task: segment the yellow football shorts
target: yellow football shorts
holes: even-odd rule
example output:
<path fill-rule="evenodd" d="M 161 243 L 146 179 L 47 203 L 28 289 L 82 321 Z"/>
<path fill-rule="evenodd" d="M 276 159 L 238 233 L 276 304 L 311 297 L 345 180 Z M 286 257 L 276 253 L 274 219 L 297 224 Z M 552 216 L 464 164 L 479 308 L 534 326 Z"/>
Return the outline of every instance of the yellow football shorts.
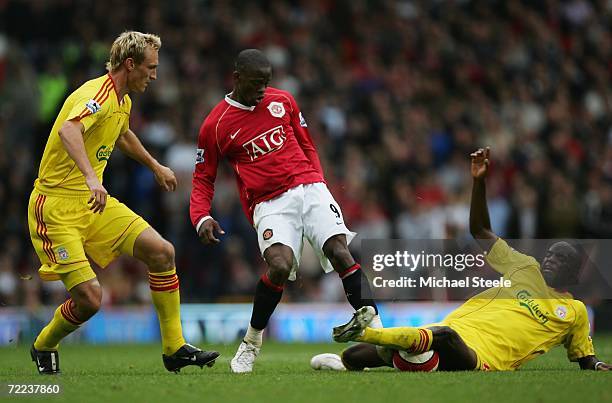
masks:
<path fill-rule="evenodd" d="M 103 269 L 121 254 L 133 255 L 134 241 L 149 225 L 146 221 L 112 196 L 108 196 L 104 213 L 92 213 L 88 204 L 89 196 L 54 196 L 42 195 L 35 188 L 29 200 L 28 213 L 28 221 L 31 240 L 41 263 L 39 274 L 44 281 L 62 280 L 68 290 L 81 283 L 96 277 L 90 265 L 89 257 Z"/>
<path fill-rule="evenodd" d="M 447 326 L 456 331 L 468 347 L 472 349 L 476 353 L 477 359 L 477 365 L 475 370 L 488 371 L 495 370 L 494 366 L 493 356 L 489 350 L 485 346 L 487 345 L 486 340 L 483 340 L 483 336 L 480 332 L 461 326 L 458 320 L 454 320 L 449 323 L 443 322 L 442 325 Z"/>

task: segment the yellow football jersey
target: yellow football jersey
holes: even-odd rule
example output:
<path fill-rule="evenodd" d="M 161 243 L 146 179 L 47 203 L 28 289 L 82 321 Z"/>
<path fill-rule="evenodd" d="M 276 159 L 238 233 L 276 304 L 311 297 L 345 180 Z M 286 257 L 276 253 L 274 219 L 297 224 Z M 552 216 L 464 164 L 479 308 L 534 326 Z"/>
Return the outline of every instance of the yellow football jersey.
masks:
<path fill-rule="evenodd" d="M 513 370 L 562 343 L 566 348 L 568 357 L 572 362 L 595 353 L 589 333 L 590 327 L 586 307 L 581 301 L 575 299 L 568 293 L 560 293 L 547 286 L 540 270 L 540 265 L 534 258 L 515 251 L 500 237 L 495 243 L 487 255 L 489 265 L 512 282 L 512 286 L 507 288 L 492 288 L 470 299 L 446 318 L 443 322 L 457 331 L 468 345 L 477 352 L 486 369 L 497 370 Z"/>
<path fill-rule="evenodd" d="M 68 96 L 51 130 L 40 165 L 38 177 L 35 182 L 35 187 L 40 193 L 50 195 L 61 195 L 88 194 L 89 190 L 86 185 L 84 176 L 66 150 L 59 135 L 59 131 L 65 121 L 72 120 L 79 120 L 84 126 L 83 138 L 87 155 L 98 178 L 102 183 L 103 173 L 119 135 L 125 133 L 129 127 L 129 119 L 131 107 L 131 100 L 127 94 L 120 101 L 113 81 L 109 73 L 101 77 L 88 81 Z"/>

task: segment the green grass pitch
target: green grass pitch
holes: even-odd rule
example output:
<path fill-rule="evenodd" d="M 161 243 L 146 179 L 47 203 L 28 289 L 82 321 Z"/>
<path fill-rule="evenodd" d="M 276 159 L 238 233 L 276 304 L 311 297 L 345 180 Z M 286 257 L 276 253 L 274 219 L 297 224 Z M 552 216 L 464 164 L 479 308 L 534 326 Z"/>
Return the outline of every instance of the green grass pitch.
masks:
<path fill-rule="evenodd" d="M 2 388 L 0 400 L 22 401 L 123 402 L 244 402 L 302 402 L 309 403 L 332 402 L 424 402 L 477 402 L 481 403 L 526 402 L 612 402 L 612 372 L 580 371 L 575 363 L 567 362 L 564 348 L 557 348 L 515 372 L 499 373 L 466 372 L 460 373 L 400 373 L 388 368 L 359 373 L 315 371 L 309 367 L 310 356 L 322 352 L 340 352 L 344 346 L 337 344 L 282 344 L 266 342 L 252 374 L 235 375 L 230 373 L 228 363 L 236 349 L 237 345 L 215 346 L 222 354 L 214 368 L 187 367 L 178 375 L 166 372 L 162 365 L 159 345 L 65 345 L 60 350 L 62 375 L 53 377 L 39 376 L 29 357 L 28 346 L 8 347 L 0 348 L 0 384 Z M 32 396 L 8 397 L 6 384 L 58 383 L 62 386 L 61 396 Z M 608 362 L 612 361 L 612 335 L 596 337 L 594 341 L 598 356 Z"/>

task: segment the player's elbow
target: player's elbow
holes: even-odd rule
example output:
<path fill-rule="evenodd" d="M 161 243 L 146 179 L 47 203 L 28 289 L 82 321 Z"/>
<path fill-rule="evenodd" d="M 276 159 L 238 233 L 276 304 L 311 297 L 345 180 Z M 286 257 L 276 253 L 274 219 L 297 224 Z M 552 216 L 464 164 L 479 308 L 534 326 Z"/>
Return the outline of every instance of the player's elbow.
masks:
<path fill-rule="evenodd" d="M 64 122 L 60 128 L 58 132 L 59 136 L 61 139 L 65 139 L 66 135 L 66 133 L 70 130 L 68 125 L 66 125 L 70 122 Z"/>
<path fill-rule="evenodd" d="M 478 239 L 496 239 L 496 236 L 489 230 L 483 227 L 478 228 L 470 227 L 470 232 L 473 238 Z"/>
<path fill-rule="evenodd" d="M 58 132 L 59 135 L 62 140 L 66 139 L 70 134 L 75 132 L 80 133 L 80 128 L 78 127 L 83 125 L 78 122 L 74 122 L 69 120 L 64 122 Z"/>
<path fill-rule="evenodd" d="M 483 233 L 483 229 L 482 227 L 470 225 L 470 233 L 474 239 L 479 239 L 482 237 Z"/>

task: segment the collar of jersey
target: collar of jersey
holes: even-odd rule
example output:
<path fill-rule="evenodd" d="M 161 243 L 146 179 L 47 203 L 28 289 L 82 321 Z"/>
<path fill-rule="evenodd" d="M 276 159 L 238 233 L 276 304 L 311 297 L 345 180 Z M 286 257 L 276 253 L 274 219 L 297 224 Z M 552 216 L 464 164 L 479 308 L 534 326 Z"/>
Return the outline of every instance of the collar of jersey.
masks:
<path fill-rule="evenodd" d="M 247 106 L 242 104 L 231 98 L 229 97 L 231 96 L 233 92 L 230 93 L 225 95 L 225 101 L 232 106 L 244 110 L 252 111 L 254 110 L 256 106 Z"/>
<path fill-rule="evenodd" d="M 115 91 L 117 101 L 119 105 L 123 105 L 124 99 L 125 101 L 125 96 L 121 99 L 119 99 L 119 94 L 117 91 L 117 89 L 114 80 L 109 72 L 107 75 L 111 80 L 113 87 L 114 93 Z"/>

